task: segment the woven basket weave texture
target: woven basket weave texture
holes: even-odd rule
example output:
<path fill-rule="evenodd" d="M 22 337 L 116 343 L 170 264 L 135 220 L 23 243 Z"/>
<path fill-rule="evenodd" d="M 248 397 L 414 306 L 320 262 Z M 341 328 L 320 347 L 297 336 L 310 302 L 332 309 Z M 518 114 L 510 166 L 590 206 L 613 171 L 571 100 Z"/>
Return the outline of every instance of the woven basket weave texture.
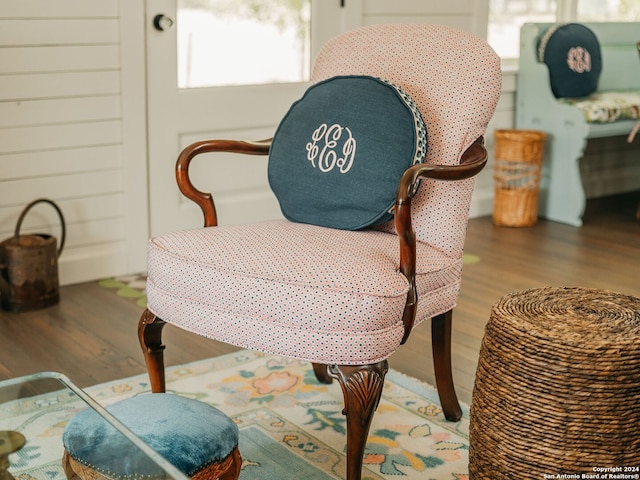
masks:
<path fill-rule="evenodd" d="M 513 130 L 506 129 L 494 131 L 495 145 L 494 174 L 494 199 L 493 218 L 494 224 L 501 226 L 526 227 L 535 225 L 537 221 L 538 205 L 538 198 L 544 152 L 544 143 L 547 135 L 543 132 L 532 130 Z"/>
<path fill-rule="evenodd" d="M 544 475 L 593 474 L 595 467 L 640 466 L 640 298 L 597 289 L 546 287 L 508 294 L 494 305 L 482 342 L 470 413 L 470 479 L 541 479 Z"/>

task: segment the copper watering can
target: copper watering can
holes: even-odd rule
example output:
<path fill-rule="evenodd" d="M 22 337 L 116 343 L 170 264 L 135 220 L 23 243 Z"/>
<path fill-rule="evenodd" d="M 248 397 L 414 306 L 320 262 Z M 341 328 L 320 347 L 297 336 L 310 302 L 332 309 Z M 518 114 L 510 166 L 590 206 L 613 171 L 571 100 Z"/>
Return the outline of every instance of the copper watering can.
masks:
<path fill-rule="evenodd" d="M 59 207 L 50 199 L 40 198 L 28 204 L 22 212 L 17 222 L 14 236 L 0 243 L 0 306 L 5 310 L 13 312 L 21 312 L 43 308 L 59 303 L 58 259 L 64 246 L 66 231 L 64 217 Z M 50 204 L 57 212 L 60 218 L 62 229 L 62 234 L 59 246 L 56 250 L 57 241 L 55 237 L 47 234 L 20 235 L 20 229 L 27 212 L 35 205 L 42 202 Z"/>

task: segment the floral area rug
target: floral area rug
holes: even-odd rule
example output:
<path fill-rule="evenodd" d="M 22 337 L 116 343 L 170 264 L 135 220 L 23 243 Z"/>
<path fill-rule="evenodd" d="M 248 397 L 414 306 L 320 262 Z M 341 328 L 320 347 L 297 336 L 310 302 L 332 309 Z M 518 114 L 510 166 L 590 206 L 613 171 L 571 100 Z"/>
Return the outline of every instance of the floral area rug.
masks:
<path fill-rule="evenodd" d="M 231 417 L 240 427 L 240 451 L 243 458 L 240 480 L 306 479 L 337 479 L 345 477 L 345 419 L 341 412 L 343 407 L 342 391 L 337 383 L 327 385 L 318 383 L 309 363 L 244 351 L 167 369 L 167 391 L 211 404 Z M 378 479 L 468 480 L 468 408 L 463 405 L 464 417 L 460 422 L 452 423 L 444 419 L 435 390 L 430 386 L 391 370 L 387 376 L 382 399 L 373 421 L 367 445 L 363 478 L 370 480 Z M 65 478 L 60 464 L 61 436 L 68 420 L 84 407 L 74 400 L 61 395 L 47 394 L 13 405 L 10 413 L 0 408 L 0 429 L 9 415 L 20 420 L 20 429 L 29 441 L 20 452 L 10 455 L 12 474 L 19 480 L 43 479 L 60 480 Z M 91 387 L 85 390 L 96 400 L 106 406 L 128 397 L 147 394 L 150 390 L 147 375 L 140 375 Z"/>
<path fill-rule="evenodd" d="M 114 277 L 103 279 L 98 282 L 100 286 L 111 290 L 119 296 L 132 299 L 142 308 L 146 308 L 146 304 L 147 300 L 146 295 L 146 274 L 135 274 L 124 276 Z"/>

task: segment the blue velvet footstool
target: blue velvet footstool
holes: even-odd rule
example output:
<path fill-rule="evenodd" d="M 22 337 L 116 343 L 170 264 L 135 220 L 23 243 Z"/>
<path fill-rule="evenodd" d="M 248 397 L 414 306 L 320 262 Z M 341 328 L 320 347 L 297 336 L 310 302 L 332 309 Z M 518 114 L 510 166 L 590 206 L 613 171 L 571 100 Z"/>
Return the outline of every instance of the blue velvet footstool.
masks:
<path fill-rule="evenodd" d="M 185 474 L 196 480 L 234 480 L 238 478 L 242 462 L 238 448 L 239 432 L 236 424 L 227 416 L 217 409 L 205 403 L 173 394 L 155 393 L 133 397 L 116 403 L 108 407 L 108 411 L 148 445 Z M 68 479 L 92 480 L 97 479 L 163 478 L 163 473 L 115 429 L 94 411 L 89 409 L 74 416 L 66 426 L 63 435 L 64 452 L 63 467 Z"/>

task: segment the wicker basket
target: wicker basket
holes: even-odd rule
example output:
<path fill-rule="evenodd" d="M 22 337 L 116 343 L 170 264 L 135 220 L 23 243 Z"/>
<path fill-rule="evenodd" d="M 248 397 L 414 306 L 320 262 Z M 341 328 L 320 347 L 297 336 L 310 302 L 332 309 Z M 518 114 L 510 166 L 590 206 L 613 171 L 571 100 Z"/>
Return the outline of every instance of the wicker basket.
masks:
<path fill-rule="evenodd" d="M 498 130 L 494 131 L 495 145 L 494 179 L 495 189 L 493 220 L 496 225 L 518 227 L 535 225 L 537 220 L 538 204 L 538 197 L 546 135 L 544 132 L 529 130 Z"/>
<path fill-rule="evenodd" d="M 591 289 L 549 287 L 508 294 L 493 307 L 482 342 L 470 413 L 470 440 L 469 465 L 470 479 L 481 480 L 564 478 L 585 478 L 582 474 L 594 474 L 594 468 L 640 467 L 640 298 Z"/>

